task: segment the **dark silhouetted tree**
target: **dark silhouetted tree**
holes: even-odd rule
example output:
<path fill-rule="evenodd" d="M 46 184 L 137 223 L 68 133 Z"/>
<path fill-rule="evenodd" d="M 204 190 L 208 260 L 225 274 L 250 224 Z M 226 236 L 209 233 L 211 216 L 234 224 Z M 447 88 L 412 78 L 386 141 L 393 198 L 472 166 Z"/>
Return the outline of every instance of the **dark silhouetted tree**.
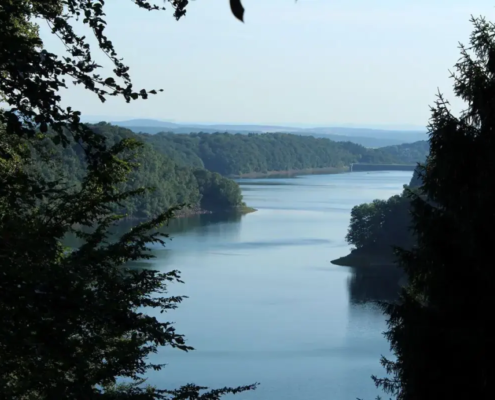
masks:
<path fill-rule="evenodd" d="M 495 203 L 495 35 L 495 25 L 482 18 L 471 18 L 474 26 L 469 47 L 461 46 L 461 57 L 453 74 L 455 95 L 464 101 L 467 107 L 459 116 L 453 115 L 447 102 L 441 95 L 433 108 L 429 131 L 430 154 L 420 173 L 423 184 L 418 194 L 412 194 L 413 227 L 417 238 L 417 246 L 411 251 L 399 251 L 399 259 L 409 278 L 409 285 L 402 291 L 399 303 L 384 306 L 388 321 L 387 338 L 396 357 L 392 360 L 381 360 L 390 377 L 383 379 L 374 378 L 377 384 L 399 400 L 488 399 L 493 397 L 493 384 L 495 380 L 493 327 L 495 320 L 494 307 L 495 271 L 492 266 L 495 218 L 493 207 Z"/>

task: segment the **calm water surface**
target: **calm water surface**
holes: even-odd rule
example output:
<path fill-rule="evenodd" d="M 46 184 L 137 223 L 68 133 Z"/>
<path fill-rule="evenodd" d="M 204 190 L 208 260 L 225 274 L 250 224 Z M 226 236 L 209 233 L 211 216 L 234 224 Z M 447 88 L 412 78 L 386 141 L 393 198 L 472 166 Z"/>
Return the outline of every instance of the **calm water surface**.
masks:
<path fill-rule="evenodd" d="M 256 391 L 238 395 L 234 399 L 286 400 L 363 399 L 373 400 L 378 393 L 369 375 L 383 373 L 379 363 L 380 356 L 389 354 L 388 344 L 381 334 L 385 328 L 384 318 L 371 301 L 385 299 L 396 290 L 396 276 L 383 271 L 355 271 L 350 268 L 333 266 L 329 261 L 349 253 L 349 247 L 344 240 L 347 230 L 352 206 L 378 198 L 382 200 L 399 193 L 412 176 L 412 172 L 364 172 L 348 174 L 308 176 L 284 179 L 242 180 L 241 184 L 246 202 L 260 211 L 243 216 L 205 216 L 178 221 L 171 228 L 174 237 L 165 249 L 156 249 L 155 267 L 164 270 L 179 269 L 186 284 L 172 284 L 171 293 L 189 296 L 176 311 L 158 317 L 175 321 L 177 329 L 196 350 L 189 353 L 167 349 L 152 357 L 152 361 L 169 364 L 161 371 L 150 373 L 148 383 L 165 388 L 170 388 L 193 382 L 200 385 L 218 387 L 262 383 Z"/>

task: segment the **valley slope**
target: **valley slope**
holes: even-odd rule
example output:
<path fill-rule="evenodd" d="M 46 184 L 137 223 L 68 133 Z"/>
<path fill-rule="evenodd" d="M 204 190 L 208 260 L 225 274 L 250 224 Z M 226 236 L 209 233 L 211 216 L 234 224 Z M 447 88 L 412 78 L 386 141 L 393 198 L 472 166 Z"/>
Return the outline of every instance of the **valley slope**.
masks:
<path fill-rule="evenodd" d="M 373 149 L 349 142 L 335 142 L 328 139 L 282 133 L 248 134 L 208 133 L 175 134 L 170 133 L 141 134 L 142 139 L 159 151 L 172 157 L 178 164 L 199 167 L 230 177 L 259 177 L 268 175 L 289 173 L 339 172 L 348 171 L 350 164 L 357 163 L 380 164 L 408 164 L 423 160 L 428 152 L 422 145 L 410 144 Z"/>
<path fill-rule="evenodd" d="M 165 133 L 153 134 L 137 134 L 128 129 L 103 122 L 88 126 L 94 131 L 105 137 L 109 146 L 123 139 L 135 139 L 144 143 L 137 161 L 141 164 L 140 168 L 133 171 L 129 181 L 121 186 L 123 190 L 132 190 L 142 187 L 154 187 L 153 191 L 129 200 L 121 207 L 116 206 L 118 211 L 126 214 L 131 218 L 148 218 L 178 204 L 187 204 L 186 214 L 232 211 L 241 212 L 250 211 L 243 202 L 239 185 L 231 178 L 253 177 L 282 174 L 348 171 L 350 163 L 386 164 L 404 164 L 424 158 L 424 146 L 416 144 L 407 144 L 376 149 L 371 149 L 349 142 L 336 142 L 326 139 L 290 134 L 271 133 L 261 134 L 196 133 L 186 134 Z M 68 184 L 77 187 L 85 177 L 84 157 L 79 146 L 73 143 L 63 150 L 47 141 L 46 146 L 53 154 L 53 159 L 61 159 L 62 170 Z M 50 170 L 39 163 L 39 167 L 45 177 L 51 179 Z"/>
<path fill-rule="evenodd" d="M 179 123 L 147 119 L 134 119 L 132 120 L 112 122 L 112 124 L 127 128 L 137 133 L 143 133 L 154 134 L 162 132 L 177 133 L 213 133 L 217 132 L 228 133 L 239 133 L 243 134 L 254 133 L 290 133 L 305 136 L 310 136 L 328 139 L 339 142 L 344 142 L 349 141 L 370 148 L 375 148 L 427 140 L 426 130 L 422 130 L 376 129 L 352 127 L 308 127 L 304 128 L 300 127 L 276 125 L 232 124 L 205 124 Z"/>

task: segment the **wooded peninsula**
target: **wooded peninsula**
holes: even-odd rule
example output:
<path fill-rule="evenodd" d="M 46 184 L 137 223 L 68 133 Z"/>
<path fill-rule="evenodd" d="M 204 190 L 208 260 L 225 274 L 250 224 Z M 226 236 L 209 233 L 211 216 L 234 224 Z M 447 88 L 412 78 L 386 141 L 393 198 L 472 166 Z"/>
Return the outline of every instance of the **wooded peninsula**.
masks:
<path fill-rule="evenodd" d="M 339 258 L 331 262 L 336 265 L 356 267 L 364 267 L 378 265 L 384 266 L 394 264 L 396 259 L 393 248 L 398 248 L 410 250 L 414 243 L 414 237 L 410 228 L 412 220 L 411 213 L 411 201 L 408 195 L 408 190 L 416 190 L 422 183 L 417 169 L 409 184 L 404 186 L 402 193 L 391 197 L 387 200 L 376 200 L 353 207 L 348 232 L 345 240 L 354 247 L 349 255 Z"/>

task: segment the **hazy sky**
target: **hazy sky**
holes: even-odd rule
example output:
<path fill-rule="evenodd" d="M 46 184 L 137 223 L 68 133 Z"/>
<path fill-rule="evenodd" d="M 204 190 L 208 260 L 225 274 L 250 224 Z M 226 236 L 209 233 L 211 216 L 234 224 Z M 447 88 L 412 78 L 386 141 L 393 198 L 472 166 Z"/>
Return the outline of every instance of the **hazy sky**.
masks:
<path fill-rule="evenodd" d="M 154 118 L 185 122 L 342 124 L 373 125 L 425 125 L 429 117 L 429 109 L 438 87 L 445 94 L 451 95 L 451 82 L 448 71 L 458 59 L 458 42 L 467 43 L 471 30 L 470 15 L 483 15 L 495 21 L 495 1 L 489 0 L 292 0 L 243 0 L 246 10 L 244 25 L 231 16 L 228 0 L 198 0 L 190 2 L 187 16 L 177 23 L 168 12 L 147 12 L 139 9 L 129 0 L 107 0 L 108 31 L 118 51 L 131 68 L 136 88 L 164 88 L 164 92 L 148 100 L 129 103 L 113 99 L 102 105 L 96 97 L 77 89 L 71 89 L 64 94 L 66 102 L 88 115 L 109 116 L 116 118 Z M 60 44 L 42 29 L 47 49 L 60 51 Z"/>

